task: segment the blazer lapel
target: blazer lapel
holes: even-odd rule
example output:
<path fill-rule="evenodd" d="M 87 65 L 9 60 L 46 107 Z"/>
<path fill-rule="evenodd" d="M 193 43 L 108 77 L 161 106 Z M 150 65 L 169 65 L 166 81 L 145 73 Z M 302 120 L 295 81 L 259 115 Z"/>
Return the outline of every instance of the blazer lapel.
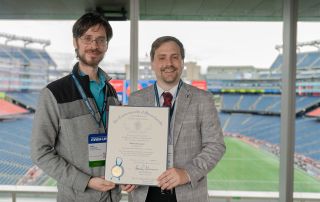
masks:
<path fill-rule="evenodd" d="M 152 84 L 150 88 L 148 88 L 148 91 L 146 99 L 146 104 L 151 107 L 154 107 L 155 105 L 155 97 L 153 85 Z"/>
<path fill-rule="evenodd" d="M 144 94 L 145 96 L 143 100 L 145 101 L 146 106 L 155 106 L 155 94 L 153 85 L 149 86 L 146 90 L 147 92 Z"/>
<path fill-rule="evenodd" d="M 173 134 L 174 138 L 174 145 L 175 145 L 177 141 L 180 134 L 181 129 L 184 118 L 187 115 L 185 114 L 189 106 L 191 99 L 192 95 L 188 86 L 184 82 L 183 84 L 178 95 L 177 104 L 175 113 L 174 128 Z"/>

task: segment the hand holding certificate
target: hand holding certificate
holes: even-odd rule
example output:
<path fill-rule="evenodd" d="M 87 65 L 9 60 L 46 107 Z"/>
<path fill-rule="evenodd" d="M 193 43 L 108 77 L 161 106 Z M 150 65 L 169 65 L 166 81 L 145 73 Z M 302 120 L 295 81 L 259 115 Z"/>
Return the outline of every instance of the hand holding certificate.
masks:
<path fill-rule="evenodd" d="M 105 172 L 105 176 L 107 180 L 110 180 L 118 184 L 157 185 L 157 178 L 166 170 L 167 158 L 167 142 L 169 123 L 169 108 L 149 107 L 132 107 L 110 106 L 109 112 L 107 150 Z"/>

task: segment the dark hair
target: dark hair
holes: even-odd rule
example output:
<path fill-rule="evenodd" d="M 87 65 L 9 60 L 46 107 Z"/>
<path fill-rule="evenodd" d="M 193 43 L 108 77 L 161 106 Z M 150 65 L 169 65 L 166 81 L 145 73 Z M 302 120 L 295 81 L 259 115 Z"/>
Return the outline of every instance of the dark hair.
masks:
<path fill-rule="evenodd" d="M 172 36 L 164 36 L 157 38 L 152 44 L 150 53 L 151 61 L 155 60 L 154 59 L 154 55 L 156 50 L 157 49 L 164 43 L 172 41 L 176 43 L 179 46 L 182 59 L 186 58 L 185 57 L 185 51 L 182 43 L 176 38 Z"/>
<path fill-rule="evenodd" d="M 85 14 L 78 19 L 73 26 L 72 33 L 73 31 L 73 36 L 74 38 L 78 38 L 82 36 L 87 30 L 96 25 L 101 25 L 104 27 L 106 34 L 108 43 L 110 41 L 113 35 L 112 27 L 111 26 L 106 18 L 102 15 L 98 13 L 92 12 L 90 12 Z"/>

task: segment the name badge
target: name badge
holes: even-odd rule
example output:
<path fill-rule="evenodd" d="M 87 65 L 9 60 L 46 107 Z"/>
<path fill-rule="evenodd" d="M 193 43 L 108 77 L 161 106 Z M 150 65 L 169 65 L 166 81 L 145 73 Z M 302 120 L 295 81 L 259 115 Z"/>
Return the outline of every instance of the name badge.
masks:
<path fill-rule="evenodd" d="M 102 133 L 100 134 L 89 134 L 88 139 L 88 145 L 89 163 L 89 167 L 94 167 L 105 166 L 106 152 L 107 133 Z"/>

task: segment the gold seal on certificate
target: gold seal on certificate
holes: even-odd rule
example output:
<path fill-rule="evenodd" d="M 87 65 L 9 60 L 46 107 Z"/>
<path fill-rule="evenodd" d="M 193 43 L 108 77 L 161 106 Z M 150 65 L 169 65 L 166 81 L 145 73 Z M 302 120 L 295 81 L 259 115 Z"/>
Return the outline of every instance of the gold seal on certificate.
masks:
<path fill-rule="evenodd" d="M 120 179 L 120 178 L 123 174 L 124 172 L 124 168 L 122 166 L 122 159 L 119 157 L 116 158 L 116 163 L 111 169 L 111 173 L 112 175 L 111 180 L 113 177 L 118 179 L 119 181 Z"/>
<path fill-rule="evenodd" d="M 136 107 L 110 106 L 109 112 L 108 127 L 107 150 L 105 170 L 105 177 L 118 184 L 157 185 L 157 178 L 166 170 L 167 160 L 167 147 L 169 124 L 169 108 L 149 107 Z"/>

